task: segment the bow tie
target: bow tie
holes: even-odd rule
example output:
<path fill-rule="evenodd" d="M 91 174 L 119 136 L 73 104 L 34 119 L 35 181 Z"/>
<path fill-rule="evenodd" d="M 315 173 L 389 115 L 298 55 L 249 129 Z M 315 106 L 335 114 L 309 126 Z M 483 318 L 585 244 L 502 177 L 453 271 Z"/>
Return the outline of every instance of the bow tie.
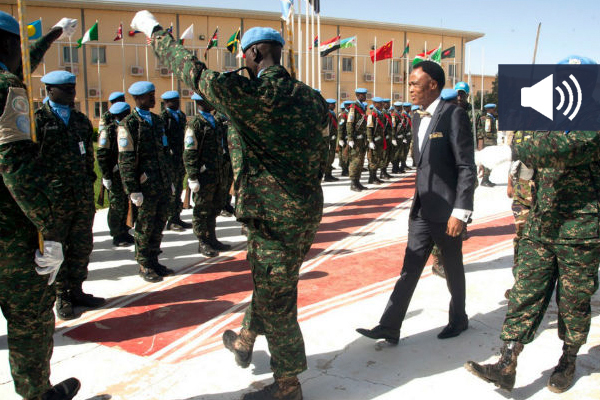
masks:
<path fill-rule="evenodd" d="M 430 117 L 433 115 L 430 112 L 422 110 L 416 110 L 416 111 L 419 115 L 421 118 L 426 117 Z"/>

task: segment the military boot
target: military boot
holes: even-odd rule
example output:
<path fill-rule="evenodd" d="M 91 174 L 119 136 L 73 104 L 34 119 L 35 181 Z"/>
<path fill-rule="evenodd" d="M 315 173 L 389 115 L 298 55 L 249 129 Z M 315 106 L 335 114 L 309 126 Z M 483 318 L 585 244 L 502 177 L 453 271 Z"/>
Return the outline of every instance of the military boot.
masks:
<path fill-rule="evenodd" d="M 163 280 L 163 277 L 159 275 L 158 274 L 154 269 L 149 266 L 144 266 L 140 264 L 140 267 L 139 274 L 145 281 L 153 283 L 159 282 Z"/>
<path fill-rule="evenodd" d="M 71 300 L 70 291 L 66 291 L 57 294 L 56 299 L 56 306 L 55 304 L 57 316 L 62 320 L 69 320 L 74 319 L 80 317 L 75 313 L 73 304 Z"/>
<path fill-rule="evenodd" d="M 82 306 L 90 308 L 96 308 L 102 306 L 107 302 L 104 298 L 96 297 L 90 294 L 84 293 L 82 289 L 81 285 L 78 285 L 71 290 L 71 301 L 74 306 Z"/>
<path fill-rule="evenodd" d="M 580 346 L 576 346 L 563 344 L 563 353 L 548 382 L 547 386 L 549 390 L 555 393 L 561 393 L 567 391 L 571 386 L 573 382 L 576 365 L 576 358 Z"/>
<path fill-rule="evenodd" d="M 375 184 L 380 184 L 385 183 L 385 182 L 377 177 L 377 172 L 375 169 L 374 173 L 373 177 L 374 177 Z"/>
<path fill-rule="evenodd" d="M 152 267 L 156 274 L 162 277 L 173 275 L 175 271 L 159 263 L 158 260 L 156 260 L 152 262 Z"/>
<path fill-rule="evenodd" d="M 493 383 L 500 388 L 509 391 L 513 390 L 516 376 L 517 358 L 523 348 L 523 344 L 513 341 L 505 342 L 501 352 L 501 356 L 497 363 L 482 365 L 469 360 L 464 366 L 470 372 L 482 379 L 488 382 Z"/>
<path fill-rule="evenodd" d="M 368 184 L 373 184 L 375 181 L 375 175 L 376 171 L 369 171 L 369 175 Z"/>
<path fill-rule="evenodd" d="M 350 190 L 358 192 L 362 191 L 360 183 L 358 180 L 359 179 L 352 179 L 351 182 Z"/>
<path fill-rule="evenodd" d="M 130 234 L 126 233 L 122 234 L 120 234 L 114 237 L 113 240 L 113 245 L 117 247 L 128 247 L 134 244 L 134 239 Z"/>
<path fill-rule="evenodd" d="M 345 177 L 349 176 L 349 172 L 348 168 L 342 168 L 341 176 Z"/>
<path fill-rule="evenodd" d="M 339 179 L 334 177 L 331 173 L 332 172 L 325 174 L 325 175 L 323 179 L 324 182 L 335 182 L 339 180 Z"/>
<path fill-rule="evenodd" d="M 208 236 L 207 234 L 205 237 L 203 237 L 199 238 L 198 252 L 207 257 L 214 257 L 219 255 L 219 252 L 214 248 L 213 247 L 209 241 Z"/>
<path fill-rule="evenodd" d="M 40 400 L 70 400 L 74 398 L 80 388 L 80 382 L 75 378 L 70 378 L 65 380 L 54 386 L 47 391 L 41 395 Z"/>
<path fill-rule="evenodd" d="M 302 392 L 300 383 L 295 375 L 294 377 L 289 377 L 275 378 L 275 382 L 256 392 L 248 393 L 243 396 L 241 400 L 303 400 Z"/>
<path fill-rule="evenodd" d="M 231 330 L 226 330 L 223 334 L 222 338 L 224 346 L 234 354 L 236 363 L 242 368 L 246 368 L 250 365 L 252 358 L 252 353 L 255 340 L 257 335 L 253 332 L 244 328 L 242 328 L 239 335 Z"/>
<path fill-rule="evenodd" d="M 496 185 L 490 181 L 488 177 L 483 177 L 485 178 L 482 178 L 480 185 L 484 187 L 493 187 Z"/>
<path fill-rule="evenodd" d="M 387 167 L 381 169 L 381 176 L 382 180 L 383 178 L 387 179 L 391 179 L 392 177 L 387 171 Z"/>
<path fill-rule="evenodd" d="M 361 190 L 368 190 L 369 188 L 365 186 L 360 183 L 360 179 L 357 179 L 356 182 L 358 186 Z"/>
<path fill-rule="evenodd" d="M 219 251 L 226 251 L 230 250 L 232 246 L 227 244 L 225 244 L 219 241 L 216 236 L 216 219 L 211 219 L 209 222 L 209 232 L 208 241 L 212 248 Z"/>

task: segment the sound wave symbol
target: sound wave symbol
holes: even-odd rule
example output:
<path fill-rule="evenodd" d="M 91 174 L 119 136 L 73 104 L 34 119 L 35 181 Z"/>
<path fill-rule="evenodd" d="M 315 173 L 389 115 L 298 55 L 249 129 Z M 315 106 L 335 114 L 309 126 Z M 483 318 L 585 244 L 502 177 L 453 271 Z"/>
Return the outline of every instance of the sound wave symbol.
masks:
<path fill-rule="evenodd" d="M 573 112 L 568 118 L 572 121 L 579 111 L 581 106 L 582 99 L 582 95 L 581 88 L 576 78 L 571 74 L 569 77 L 575 87 L 577 94 L 577 103 Z M 563 115 L 567 116 L 573 106 L 574 100 L 573 90 L 567 81 L 563 80 L 562 84 L 565 88 L 568 94 L 568 103 L 567 108 L 563 111 Z M 564 106 L 565 102 L 565 95 L 563 91 L 560 86 L 556 86 L 555 90 L 557 90 L 560 96 L 560 102 L 556 108 L 556 110 L 560 110 Z"/>

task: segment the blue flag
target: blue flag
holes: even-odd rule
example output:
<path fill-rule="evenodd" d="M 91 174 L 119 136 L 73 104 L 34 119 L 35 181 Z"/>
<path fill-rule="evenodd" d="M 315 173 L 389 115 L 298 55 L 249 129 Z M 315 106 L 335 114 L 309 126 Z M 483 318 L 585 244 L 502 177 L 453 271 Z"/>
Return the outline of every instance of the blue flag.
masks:
<path fill-rule="evenodd" d="M 42 35 L 42 24 L 41 19 L 31 23 L 27 26 L 28 34 L 28 39 L 31 40 L 37 39 L 41 37 Z"/>

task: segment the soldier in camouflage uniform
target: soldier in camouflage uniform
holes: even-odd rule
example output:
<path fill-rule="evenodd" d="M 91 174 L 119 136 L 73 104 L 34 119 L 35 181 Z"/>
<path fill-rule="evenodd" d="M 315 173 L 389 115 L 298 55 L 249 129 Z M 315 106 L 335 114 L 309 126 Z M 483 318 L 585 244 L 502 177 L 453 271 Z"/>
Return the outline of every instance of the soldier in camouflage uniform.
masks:
<path fill-rule="evenodd" d="M 399 131 L 401 138 L 402 147 L 400 153 L 400 173 L 404 173 L 407 169 L 411 169 L 406 163 L 407 158 L 412 149 L 412 118 L 410 112 L 411 112 L 412 104 L 407 102 L 403 103 L 403 111 L 402 113 L 403 121 L 401 129 Z"/>
<path fill-rule="evenodd" d="M 106 127 L 115 120 L 115 116 L 108 110 L 103 113 L 99 122 L 99 126 L 98 130 L 99 134 Z M 115 91 L 110 94 L 108 99 L 112 107 L 116 103 L 125 102 L 125 95 L 123 92 Z"/>
<path fill-rule="evenodd" d="M 387 167 L 391 161 L 392 151 L 392 146 L 393 124 L 390 107 L 391 105 L 391 99 L 383 99 L 383 107 L 382 114 L 384 118 L 384 124 L 386 128 L 384 135 L 384 145 L 383 156 L 380 168 L 380 179 L 389 179 L 393 177 L 387 173 Z"/>
<path fill-rule="evenodd" d="M 548 382 L 548 389 L 558 393 L 568 390 L 573 381 L 577 354 L 580 346 L 586 342 L 591 320 L 591 298 L 598 288 L 598 265 L 600 261 L 600 240 L 598 233 L 600 199 L 597 195 L 600 191 L 600 131 L 588 132 L 576 131 L 566 132 L 535 132 L 532 138 L 512 145 L 514 160 L 519 160 L 535 170 L 533 199 L 531 211 L 523 229 L 523 235 L 519 243 L 517 266 L 515 272 L 516 282 L 510 291 L 508 309 L 500 336 L 504 343 L 498 363 L 483 365 L 470 361 L 464 366 L 479 377 L 504 389 L 511 390 L 515 381 L 517 358 L 524 345 L 532 341 L 542 319 L 556 287 L 556 300 L 558 307 L 558 334 L 563 343 L 563 353 Z M 574 58 L 582 64 L 587 59 L 572 57 L 564 62 Z"/>
<path fill-rule="evenodd" d="M 211 114 L 212 108 L 197 93 L 191 97 L 196 103 L 198 114 L 188 122 L 185 133 L 183 158 L 188 178 L 188 186 L 193 193 L 194 206 L 193 211 L 193 230 L 199 241 L 198 252 L 208 257 L 218 256 L 219 251 L 229 250 L 232 246 L 224 244 L 217 240 L 216 233 L 216 219 L 223 207 L 226 197 L 223 187 L 225 161 L 224 156 L 223 141 L 227 129 L 220 118 L 216 118 Z"/>
<path fill-rule="evenodd" d="M 340 180 L 332 175 L 333 164 L 335 157 L 336 149 L 338 146 L 337 135 L 338 137 L 338 122 L 337 117 L 335 113 L 335 107 L 336 103 L 337 103 L 335 99 L 326 99 L 329 106 L 329 128 L 328 132 L 327 141 L 328 154 L 327 156 L 325 172 L 323 180 L 326 182 L 334 182 Z"/>
<path fill-rule="evenodd" d="M 39 156 L 46 172 L 51 177 L 48 184 L 50 194 L 55 205 L 53 210 L 60 232 L 60 239 L 64 246 L 65 259 L 56 280 L 56 314 L 62 319 L 72 319 L 78 317 L 73 307 L 80 306 L 95 308 L 104 304 L 106 300 L 83 292 L 82 285 L 87 278 L 89 260 L 93 247 L 93 222 L 95 213 L 94 196 L 94 184 L 96 177 L 94 169 L 93 128 L 89 119 L 82 113 L 71 107 L 75 96 L 75 75 L 65 71 L 53 71 L 43 76 L 41 80 L 46 86 L 49 101 L 35 112 L 36 130 L 39 146 Z"/>
<path fill-rule="evenodd" d="M 109 207 L 107 218 L 110 234 L 113 238 L 113 244 L 116 246 L 129 246 L 135 243 L 133 236 L 129 234 L 129 228 L 126 224 L 128 209 L 128 203 L 127 196 L 124 191 L 120 174 L 118 167 L 118 158 L 117 131 L 119 123 L 130 113 L 130 106 L 124 102 L 117 102 L 112 105 L 108 112 L 112 115 L 109 125 L 104 125 L 102 130 L 99 132 L 97 156 L 98 164 L 102 173 L 102 184 L 109 193 Z"/>
<path fill-rule="evenodd" d="M 47 193 L 48 178 L 37 158 L 39 148 L 31 140 L 29 112 L 27 105 L 27 95 L 22 78 L 19 26 L 18 22 L 8 14 L 0 11 L 0 171 L 1 175 L 0 188 L 0 307 L 7 322 L 8 349 L 10 366 L 16 392 L 25 399 L 55 398 L 68 400 L 75 396 L 80 386 L 78 379 L 71 378 L 52 388 L 50 381 L 50 361 L 53 349 L 54 315 L 52 308 L 55 297 L 54 288 L 50 285 L 63 260 L 59 230 L 52 212 L 52 200 Z M 32 72 L 37 66 L 50 46 L 62 33 L 61 27 L 55 27 L 30 47 Z M 44 255 L 35 252 L 38 246 L 38 231 L 42 235 Z"/>
<path fill-rule="evenodd" d="M 225 128 L 221 143 L 222 153 L 223 151 L 223 170 L 220 188 L 222 194 L 220 196 L 224 201 L 221 207 L 221 211 L 220 215 L 226 217 L 230 217 L 234 215 L 235 211 L 231 203 L 232 198 L 231 191 L 233 183 L 233 172 L 228 142 L 228 136 L 230 125 L 231 125 L 226 115 L 217 112 L 213 110 L 215 117 Z"/>
<path fill-rule="evenodd" d="M 182 221 L 180 215 L 183 208 L 181 197 L 183 189 L 183 182 L 185 175 L 185 170 L 183 162 L 183 147 L 184 133 L 187 121 L 187 117 L 180 109 L 180 97 L 178 91 L 167 91 L 160 96 L 164 103 L 165 107 L 161 114 L 163 120 L 165 125 L 165 131 L 169 146 L 172 163 L 173 183 L 176 192 L 172 198 L 169 210 L 166 229 L 180 232 L 193 227 L 189 223 Z"/>
<path fill-rule="evenodd" d="M 155 89 L 153 83 L 141 81 L 130 86 L 128 91 L 134 98 L 136 105 L 135 110 L 120 122 L 118 130 L 119 168 L 124 188 L 131 201 L 137 208 L 137 216 L 135 224 L 135 239 L 136 259 L 140 267 L 139 274 L 146 282 L 158 282 L 175 272 L 158 262 L 163 229 L 167 220 L 170 203 L 175 190 L 172 180 L 170 150 L 163 119 L 150 111 L 155 105 Z"/>
<path fill-rule="evenodd" d="M 242 329 L 239 335 L 229 329 L 223 336 L 225 346 L 235 353 L 237 362 L 246 368 L 250 362 L 254 340 L 257 334 L 265 334 L 271 354 L 271 366 L 276 381 L 257 392 L 244 395 L 242 399 L 261 399 L 298 400 L 303 398 L 297 375 L 307 368 L 303 339 L 297 319 L 297 286 L 300 266 L 312 243 L 322 215 L 323 197 L 320 182 L 322 177 L 319 171 L 323 149 L 322 132 L 327 129 L 327 105 L 324 99 L 308 86 L 292 78 L 280 64 L 283 40 L 278 32 L 270 28 L 251 28 L 242 37 L 241 46 L 252 80 L 233 73 L 220 73 L 209 70 L 165 30 L 157 26 L 156 20 L 147 12 L 140 12 L 135 16 L 132 26 L 149 34 L 153 32 L 152 45 L 161 62 L 171 68 L 179 79 L 201 93 L 206 102 L 229 117 L 233 127 L 230 147 L 234 166 L 239 162 L 243 166 L 235 179 L 237 196 L 236 217 L 248 225 L 248 260 L 251 266 L 254 288 L 251 304 L 246 311 Z"/>
<path fill-rule="evenodd" d="M 386 124 L 387 122 L 382 112 L 382 101 L 384 100 L 379 97 L 374 97 L 372 100 L 374 108 L 368 112 L 367 123 L 367 132 L 368 148 L 367 152 L 369 176 L 368 184 L 380 184 L 384 182 L 377 177 L 377 170 L 382 167 L 384 160 L 384 154 L 386 141 L 385 136 L 387 129 Z"/>
<path fill-rule="evenodd" d="M 495 104 L 486 104 L 484 107 L 486 111 L 486 114 L 480 118 L 477 127 L 477 147 L 479 151 L 486 147 L 497 145 L 497 134 L 495 110 L 496 106 Z M 488 179 L 491 173 L 490 169 L 483 167 L 483 174 L 481 182 L 481 186 L 488 187 L 492 187 L 496 185 Z"/>
<path fill-rule="evenodd" d="M 364 162 L 367 145 L 367 114 L 366 107 L 363 103 L 366 99 L 367 90 L 359 87 L 356 91 L 357 100 L 349 106 L 348 117 L 346 124 L 346 132 L 348 140 L 349 152 L 349 174 L 351 185 L 351 190 L 359 192 L 368 188 L 364 186 L 360 183 L 360 178 Z"/>
<path fill-rule="evenodd" d="M 341 107 L 341 111 L 338 115 L 338 125 L 337 140 L 339 151 L 338 155 L 339 159 L 339 165 L 342 170 L 341 172 L 341 176 L 349 176 L 349 149 L 347 143 L 347 139 L 346 124 L 348 116 L 348 107 L 352 102 L 348 101 L 344 101 Z"/>
<path fill-rule="evenodd" d="M 390 116 L 392 122 L 391 127 L 390 154 L 390 161 L 392 165 L 392 173 L 400 173 L 400 152 L 402 141 L 399 141 L 399 135 L 398 133 L 402 123 L 402 118 L 401 114 L 402 110 L 402 102 L 394 102 L 394 108 L 391 109 Z"/>

